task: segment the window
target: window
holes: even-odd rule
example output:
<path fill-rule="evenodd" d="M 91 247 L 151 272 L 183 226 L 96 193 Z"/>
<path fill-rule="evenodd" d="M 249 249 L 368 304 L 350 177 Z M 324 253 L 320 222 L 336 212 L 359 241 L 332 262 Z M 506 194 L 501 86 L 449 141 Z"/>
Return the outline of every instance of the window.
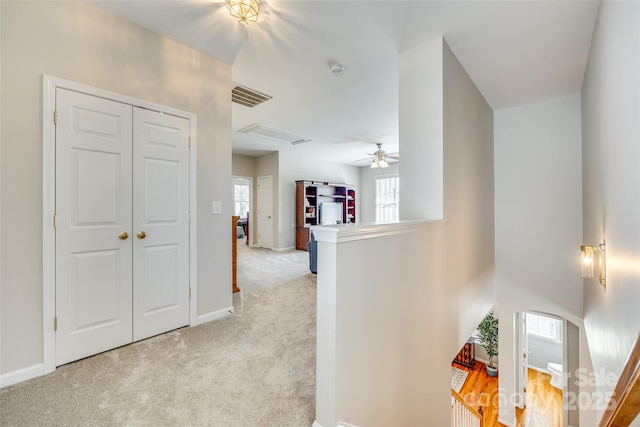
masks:
<path fill-rule="evenodd" d="M 239 178 L 234 178 L 234 215 L 238 216 L 242 219 L 246 219 L 249 208 L 250 196 L 249 181 L 245 179 Z"/>
<path fill-rule="evenodd" d="M 561 320 L 545 316 L 530 313 L 526 313 L 526 326 L 527 334 L 533 335 L 557 342 L 561 342 L 562 338 L 562 325 Z"/>
<path fill-rule="evenodd" d="M 384 176 L 376 176 L 376 222 L 397 222 L 399 218 L 399 179 L 398 175 L 388 175 Z"/>

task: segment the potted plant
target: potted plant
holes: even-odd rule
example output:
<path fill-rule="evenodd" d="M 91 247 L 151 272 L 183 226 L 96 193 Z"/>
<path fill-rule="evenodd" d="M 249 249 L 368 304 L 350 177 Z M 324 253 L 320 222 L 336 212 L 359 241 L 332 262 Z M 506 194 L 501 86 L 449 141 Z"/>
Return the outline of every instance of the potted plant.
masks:
<path fill-rule="evenodd" d="M 495 377 L 497 374 L 497 367 L 494 363 L 494 357 L 498 355 L 498 319 L 494 317 L 493 311 L 490 311 L 485 317 L 479 325 L 478 328 L 480 344 L 484 347 L 489 358 L 489 363 L 487 366 L 487 372 L 489 376 Z"/>

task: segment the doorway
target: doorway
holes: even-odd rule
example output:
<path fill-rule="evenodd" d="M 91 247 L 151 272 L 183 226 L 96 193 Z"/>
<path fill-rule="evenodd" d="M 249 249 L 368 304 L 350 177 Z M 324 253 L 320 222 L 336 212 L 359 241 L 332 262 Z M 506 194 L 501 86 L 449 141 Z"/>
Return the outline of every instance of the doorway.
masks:
<path fill-rule="evenodd" d="M 520 397 L 517 401 L 517 417 L 527 424 L 533 420 L 546 420 L 553 425 L 567 425 L 566 421 L 567 417 L 563 410 L 563 398 L 566 386 L 565 372 L 567 347 L 566 343 L 567 329 L 565 320 L 558 317 L 547 314 L 535 312 L 522 312 L 516 314 L 518 329 L 517 337 L 518 359 L 517 389 Z"/>
<path fill-rule="evenodd" d="M 195 115 L 77 84 L 46 76 L 43 80 L 44 176 L 43 286 L 44 372 L 52 372 L 56 366 L 190 324 L 195 307 L 189 300 L 195 285 L 195 222 L 193 217 L 195 170 L 194 164 Z"/>
<path fill-rule="evenodd" d="M 239 227 L 237 232 L 238 244 L 241 244 L 240 240 L 244 238 L 244 243 L 249 246 L 252 246 L 253 222 L 251 217 L 253 214 L 253 177 L 234 176 L 232 179 L 232 191 L 233 197 L 234 215 L 239 217 L 238 224 Z"/>

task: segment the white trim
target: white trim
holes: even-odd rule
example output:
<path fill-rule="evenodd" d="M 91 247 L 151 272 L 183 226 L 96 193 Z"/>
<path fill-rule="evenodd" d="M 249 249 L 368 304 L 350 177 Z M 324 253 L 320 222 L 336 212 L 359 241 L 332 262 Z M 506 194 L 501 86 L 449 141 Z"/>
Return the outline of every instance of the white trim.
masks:
<path fill-rule="evenodd" d="M 312 423 L 312 427 L 322 427 L 322 425 L 321 424 L 316 421 L 318 420 L 314 420 L 313 425 Z"/>
<path fill-rule="evenodd" d="M 190 212 L 190 246 L 189 269 L 191 297 L 190 302 L 190 317 L 189 315 L 190 326 L 193 326 L 197 320 L 197 304 L 198 298 L 197 275 L 197 116 L 190 113 L 189 122 L 190 148 L 189 166 L 190 170 L 190 176 L 189 180 L 190 184 L 189 196 Z"/>
<path fill-rule="evenodd" d="M 498 420 L 499 423 L 503 424 L 508 427 L 514 427 L 514 424 L 510 422 L 505 421 L 504 419 L 499 417 Z"/>
<path fill-rule="evenodd" d="M 317 241 L 333 243 L 340 243 L 375 238 L 392 235 L 403 234 L 419 231 L 429 224 L 443 224 L 446 222 L 441 220 L 436 221 L 414 220 L 409 221 L 402 221 L 395 223 L 365 223 L 313 226 L 311 228 Z"/>
<path fill-rule="evenodd" d="M 528 368 L 531 369 L 535 370 L 535 371 L 549 375 L 553 375 L 548 370 L 534 366 L 530 364 L 528 364 Z"/>
<path fill-rule="evenodd" d="M 272 248 L 273 251 L 278 252 L 286 252 L 290 251 L 295 250 L 295 246 L 289 246 L 291 247 L 277 248 Z"/>
<path fill-rule="evenodd" d="M 234 306 L 230 306 L 225 308 L 212 312 L 202 315 L 196 317 L 195 321 L 191 321 L 191 326 L 196 326 L 226 317 L 234 314 Z"/>
<path fill-rule="evenodd" d="M 24 368 L 20 369 L 0 375 L 0 387 L 4 387 L 19 383 L 42 375 L 44 374 L 44 364 L 40 363 Z"/>
<path fill-rule="evenodd" d="M 190 164 L 189 193 L 191 219 L 190 226 L 190 251 L 189 272 L 191 293 L 190 308 L 190 326 L 198 325 L 197 308 L 197 187 L 197 116 L 192 113 L 128 96 L 43 74 L 42 79 L 43 98 L 42 133 L 43 147 L 43 374 L 55 371 L 55 332 L 53 328 L 53 320 L 55 316 L 55 229 L 52 224 L 55 211 L 55 129 L 53 118 L 56 105 L 56 88 L 62 88 L 155 111 L 159 111 L 189 120 L 189 130 L 191 141 L 189 160 Z"/>
<path fill-rule="evenodd" d="M 55 109 L 55 94 L 56 82 L 48 76 L 43 75 L 43 113 L 42 117 L 43 141 L 43 374 L 55 371 L 55 332 L 53 328 L 53 320 L 55 316 L 55 229 L 53 225 L 53 216 L 55 212 L 55 125 L 53 121 L 53 116 Z"/>
<path fill-rule="evenodd" d="M 489 365 L 489 361 L 479 358 L 475 358 L 476 363 L 477 362 L 480 362 L 486 365 Z"/>

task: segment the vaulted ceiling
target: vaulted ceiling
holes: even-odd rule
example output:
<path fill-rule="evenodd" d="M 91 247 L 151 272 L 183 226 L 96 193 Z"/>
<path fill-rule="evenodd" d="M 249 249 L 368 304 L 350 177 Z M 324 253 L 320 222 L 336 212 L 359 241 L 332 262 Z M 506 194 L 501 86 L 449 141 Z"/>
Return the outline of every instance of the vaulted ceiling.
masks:
<path fill-rule="evenodd" d="M 398 54 L 442 35 L 493 109 L 498 110 L 580 91 L 599 2 L 582 0 L 516 1 L 364 1 L 354 0 L 332 1 L 263 1 L 258 23 L 247 25 L 234 22 L 223 1 L 183 0 L 90 1 L 121 17 L 215 57 L 232 66 L 233 81 L 272 96 L 271 100 L 252 108 L 233 103 L 232 129 L 234 153 L 254 156 L 277 150 L 293 150 L 321 159 L 362 166 L 368 162 L 353 162 L 376 150 L 376 141 L 388 152 L 398 151 Z M 255 123 L 309 138 L 310 142 L 294 145 L 236 131 Z M 341 75 L 332 74 L 330 66 L 335 63 L 345 64 L 347 70 Z"/>

